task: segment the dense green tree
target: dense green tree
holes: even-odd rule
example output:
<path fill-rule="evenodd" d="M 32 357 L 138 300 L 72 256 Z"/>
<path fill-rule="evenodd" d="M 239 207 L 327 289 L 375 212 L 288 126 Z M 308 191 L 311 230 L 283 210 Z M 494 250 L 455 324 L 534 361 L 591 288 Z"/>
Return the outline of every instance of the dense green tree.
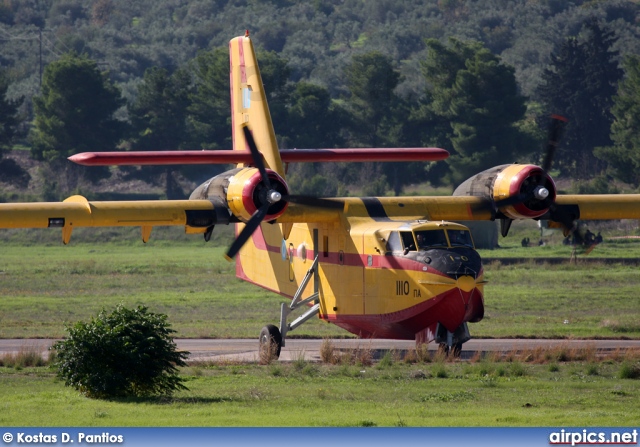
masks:
<path fill-rule="evenodd" d="M 288 112 L 286 135 L 293 146 L 299 148 L 309 148 L 336 147 L 343 144 L 341 132 L 345 111 L 331 100 L 328 89 L 311 83 L 298 82 L 291 94 Z"/>
<path fill-rule="evenodd" d="M 400 80 L 400 75 L 394 67 L 390 58 L 378 52 L 372 52 L 353 56 L 351 63 L 345 67 L 345 81 L 350 93 L 347 106 L 355 120 L 356 127 L 352 136 L 353 144 L 372 147 L 381 147 L 386 144 L 389 137 L 389 131 L 395 124 L 393 117 L 394 108 L 398 106 L 398 99 L 394 92 Z"/>
<path fill-rule="evenodd" d="M 106 73 L 100 72 L 95 62 L 82 55 L 68 53 L 55 62 L 48 65 L 43 72 L 42 94 L 33 98 L 35 113 L 34 127 L 31 136 L 32 146 L 32 155 L 39 160 L 53 161 L 62 160 L 75 153 L 86 151 L 108 151 L 113 150 L 122 137 L 123 124 L 114 118 L 115 112 L 124 104 L 118 88 L 110 82 Z"/>
<path fill-rule="evenodd" d="M 85 169 L 73 166 L 66 162 L 66 158 L 75 153 L 91 151 L 113 151 L 121 139 L 125 128 L 124 123 L 115 118 L 114 114 L 124 103 L 118 88 L 109 81 L 107 74 L 99 70 L 95 61 L 91 60 L 85 55 L 78 55 L 72 52 L 64 55 L 58 60 L 48 65 L 44 70 L 41 94 L 33 98 L 35 117 L 30 136 L 32 157 L 49 163 L 57 172 L 60 182 L 57 186 L 67 192 L 76 188 L 79 178 L 85 177 L 93 181 L 109 175 L 109 170 L 101 168 Z"/>
<path fill-rule="evenodd" d="M 9 183 L 23 187 L 26 187 L 30 179 L 29 174 L 12 159 L 3 157 L 11 147 L 16 135 L 16 128 L 19 122 L 18 113 L 18 109 L 24 99 L 11 100 L 7 98 L 8 80 L 4 73 L 0 70 L 0 182 Z"/>
<path fill-rule="evenodd" d="M 440 124 L 433 129 L 445 133 L 433 136 L 433 140 L 452 151 L 452 155 L 447 161 L 450 167 L 452 181 L 457 184 L 480 171 L 502 163 L 510 163 L 534 149 L 534 140 L 530 133 L 524 130 L 525 98 L 519 94 L 512 67 L 502 64 L 500 58 L 492 53 L 480 43 L 472 41 L 466 42 L 451 38 L 448 46 L 434 39 L 427 40 L 429 52 L 423 64 L 424 75 L 428 84 L 427 99 L 424 105 L 423 117 Z M 442 122 L 448 122 L 448 127 Z"/>
<path fill-rule="evenodd" d="M 0 159 L 5 152 L 11 148 L 16 132 L 16 127 L 19 121 L 18 116 L 18 108 L 22 102 L 22 98 L 18 100 L 11 100 L 6 97 L 9 84 L 9 82 L 3 71 L 0 71 Z"/>
<path fill-rule="evenodd" d="M 596 148 L 595 155 L 607 162 L 612 174 L 618 179 L 632 184 L 636 187 L 640 186 L 640 134 L 638 130 L 640 126 L 640 56 L 631 56 L 626 59 L 624 64 L 626 76 L 619 84 L 618 94 L 614 98 L 614 104 L 612 110 L 614 120 L 611 129 L 611 135 L 614 145 L 605 147 Z"/>
<path fill-rule="evenodd" d="M 153 67 L 146 71 L 143 80 L 138 89 L 136 100 L 129 108 L 129 115 L 131 120 L 134 137 L 132 147 L 137 150 L 177 150 L 183 148 L 188 138 L 187 119 L 187 112 L 190 102 L 191 81 L 188 72 L 180 69 L 171 75 L 163 68 Z"/>
<path fill-rule="evenodd" d="M 350 94 L 345 105 L 351 116 L 349 123 L 350 145 L 357 147 L 396 147 L 402 144 L 403 128 L 404 104 L 395 92 L 401 78 L 399 72 L 394 68 L 391 58 L 375 51 L 353 56 L 352 61 L 345 68 L 345 81 Z M 379 163 L 365 163 L 359 170 L 361 180 L 366 186 L 365 195 L 383 195 L 387 184 L 391 186 L 396 194 L 400 193 L 404 184 L 411 182 L 412 178 L 406 168 L 394 163 L 383 164 Z"/>
<path fill-rule="evenodd" d="M 288 106 L 290 99 L 290 92 L 291 90 L 289 82 L 291 71 L 287 60 L 280 55 L 273 51 L 265 51 L 257 50 L 256 56 L 258 60 L 261 75 L 269 106 L 269 108 L 276 134 L 281 135 L 285 134 L 286 122 L 288 118 Z"/>
<path fill-rule="evenodd" d="M 188 110 L 190 104 L 191 80 L 189 73 L 185 70 L 178 70 L 170 76 L 166 69 L 154 67 L 146 71 L 142 82 L 139 87 L 136 101 L 131 106 L 129 110 L 133 133 L 133 138 L 131 144 L 132 150 L 175 150 L 184 149 L 189 140 L 189 135 L 187 122 Z M 174 176 L 174 167 L 169 166 L 164 168 L 152 167 L 144 167 L 139 172 L 148 179 L 159 181 L 161 177 L 165 180 L 165 193 L 169 199 L 183 198 L 184 194 L 177 185 Z"/>
<path fill-rule="evenodd" d="M 191 139 L 195 146 L 205 149 L 231 149 L 231 135 L 229 85 L 229 53 L 227 47 L 219 47 L 212 50 L 199 53 L 190 63 L 190 70 L 193 76 L 195 86 L 191 94 L 191 102 L 188 108 L 188 119 L 191 135 Z"/>
<path fill-rule="evenodd" d="M 595 20 L 589 20 L 584 27 L 582 36 L 567 38 L 557 52 L 553 54 L 550 67 L 544 71 L 541 84 L 537 91 L 538 98 L 547 112 L 565 115 L 570 120 L 556 157 L 558 165 L 565 173 L 577 178 L 590 178 L 598 174 L 606 167 L 605 163 L 594 155 L 594 147 L 611 146 L 610 131 L 613 118 L 611 111 L 617 84 L 623 72 L 618 68 L 617 53 L 611 49 L 617 40 L 613 32 L 603 27 Z"/>
<path fill-rule="evenodd" d="M 311 83 L 299 82 L 291 94 L 289 107 L 285 140 L 288 146 L 313 149 L 339 147 L 344 143 L 341 132 L 346 119 L 346 111 L 331 100 L 328 89 Z M 337 164 L 312 163 L 291 165 L 289 171 L 289 183 L 296 193 L 318 196 L 335 196 L 338 192 L 339 179 L 341 170 Z"/>

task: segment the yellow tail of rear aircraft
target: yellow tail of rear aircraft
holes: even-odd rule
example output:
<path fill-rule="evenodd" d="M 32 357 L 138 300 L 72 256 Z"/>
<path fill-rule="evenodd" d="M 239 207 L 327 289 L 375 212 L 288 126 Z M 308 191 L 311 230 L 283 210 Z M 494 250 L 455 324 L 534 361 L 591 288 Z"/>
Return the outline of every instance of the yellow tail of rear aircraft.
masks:
<path fill-rule="evenodd" d="M 236 168 L 212 178 L 194 190 L 189 200 L 151 201 L 91 202 L 77 195 L 59 203 L 0 204 L 0 228 L 61 228 L 63 243 L 68 243 L 75 227 L 119 226 L 140 226 L 143 242 L 148 240 L 154 225 L 184 225 L 188 233 L 203 234 L 208 241 L 216 225 L 236 224 L 236 238 L 225 255 L 235 261 L 237 277 L 291 299 L 282 305 L 279 325 L 265 325 L 260 334 L 261 348 L 280 352 L 288 333 L 311 318 L 320 318 L 364 338 L 414 339 L 419 343 L 437 342 L 446 350 L 458 351 L 470 337 L 467 323 L 477 323 L 484 317 L 484 270 L 468 228 L 452 221 L 500 220 L 503 237 L 514 219 L 543 219 L 571 234 L 578 220 L 640 219 L 640 195 L 558 195 L 548 171 L 565 118 L 554 116 L 543 166 L 513 164 L 503 165 L 481 172 L 464 182 L 452 197 L 371 197 L 319 198 L 292 194 L 286 181 L 285 165 L 294 162 L 392 161 L 397 162 L 443 160 L 449 155 L 443 148 L 335 149 L 278 150 L 276 139 L 252 42 L 247 34 L 229 41 L 233 150 L 85 153 L 70 156 L 71 161 L 88 166 L 236 163 Z M 290 313 L 301 307 L 301 315 L 290 322 Z"/>

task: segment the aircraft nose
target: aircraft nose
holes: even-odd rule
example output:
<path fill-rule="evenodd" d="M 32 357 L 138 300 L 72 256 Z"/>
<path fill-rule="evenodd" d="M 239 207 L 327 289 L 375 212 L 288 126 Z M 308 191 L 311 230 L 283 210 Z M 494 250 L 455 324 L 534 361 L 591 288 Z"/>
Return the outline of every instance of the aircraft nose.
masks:
<path fill-rule="evenodd" d="M 476 281 L 474 277 L 467 275 L 462 276 L 458 277 L 457 282 L 457 287 L 461 290 L 465 292 L 469 292 L 473 290 L 476 286 Z"/>

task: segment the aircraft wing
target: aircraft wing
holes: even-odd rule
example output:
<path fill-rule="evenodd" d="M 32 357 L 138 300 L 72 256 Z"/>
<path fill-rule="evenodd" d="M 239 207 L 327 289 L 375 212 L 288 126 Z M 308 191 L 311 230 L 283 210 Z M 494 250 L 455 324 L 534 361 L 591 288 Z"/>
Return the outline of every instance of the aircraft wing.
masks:
<path fill-rule="evenodd" d="M 362 198 L 352 197 L 327 199 L 343 204 L 343 209 L 313 207 L 295 204 L 291 204 L 284 215 L 278 217 L 278 222 L 325 222 L 336 221 L 343 215 L 381 220 L 426 220 L 437 221 L 442 220 L 457 221 L 494 220 L 501 210 L 494 209 L 491 201 L 485 198 L 472 196 L 408 196 L 406 197 L 376 197 Z M 599 220 L 640 219 L 640 194 L 615 194 L 611 195 L 558 195 L 555 201 L 555 206 L 539 219 L 565 222 L 568 215 L 571 220 Z"/>
<path fill-rule="evenodd" d="M 342 204 L 342 208 L 303 205 L 291 203 L 285 213 L 276 220 L 280 223 L 311 222 L 325 222 L 338 221 L 343 215 L 352 218 L 368 218 L 381 221 L 388 220 L 492 220 L 491 208 L 486 206 L 489 202 L 483 198 L 468 196 L 428 196 L 418 197 L 408 196 L 406 197 L 351 197 L 322 199 Z"/>
<path fill-rule="evenodd" d="M 558 195 L 556 199 L 556 203 L 560 209 L 564 208 L 568 211 L 572 210 L 575 214 L 575 220 L 579 219 L 584 220 L 606 220 L 629 219 L 640 219 L 640 194 L 608 194 L 604 195 Z"/>
<path fill-rule="evenodd" d="M 229 223 L 230 216 L 226 207 L 214 205 L 211 200 L 176 200 L 92 202 L 81 196 L 72 196 L 62 202 L 32 203 L 8 203 L 0 204 L 0 228 L 62 228 L 63 242 L 68 243 L 74 227 L 138 226 L 142 228 L 143 242 L 147 241 L 153 226 L 161 226 L 184 225 L 188 232 L 203 233 L 210 227 L 217 223 Z"/>

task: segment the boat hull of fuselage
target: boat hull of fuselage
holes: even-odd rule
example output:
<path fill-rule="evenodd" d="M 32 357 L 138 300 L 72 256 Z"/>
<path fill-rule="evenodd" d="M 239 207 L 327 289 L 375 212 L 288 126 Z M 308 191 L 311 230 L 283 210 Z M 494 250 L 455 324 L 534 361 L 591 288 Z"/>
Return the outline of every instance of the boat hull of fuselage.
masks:
<path fill-rule="evenodd" d="M 278 225 L 263 225 L 248 241 L 236 260 L 236 275 L 242 279 L 289 298 L 293 297 L 316 256 L 314 249 L 314 229 L 319 247 L 318 285 L 312 279 L 300 295 L 304 299 L 318 289 L 320 306 L 319 318 L 332 323 L 360 337 L 366 338 L 419 339 L 429 341 L 438 322 L 453 333 L 464 322 L 479 322 L 484 314 L 482 268 L 477 256 L 475 276 L 452 276 L 433 267 L 445 252 L 433 255 L 433 263 L 429 265 L 400 255 L 396 256 L 375 252 L 370 254 L 362 249 L 362 237 L 349 237 L 343 233 L 320 227 L 296 226 L 285 243 Z M 471 256 L 468 252 L 461 253 L 447 252 L 464 259 Z M 445 271 L 450 270 L 439 265 Z"/>
<path fill-rule="evenodd" d="M 452 289 L 404 310 L 387 314 L 373 315 L 325 315 L 326 320 L 362 338 L 414 339 L 428 329 L 435 335 L 435 326 L 439 323 L 446 327 L 450 332 L 454 332 L 457 327 L 467 322 L 477 322 L 481 320 L 484 314 L 483 293 L 477 288 L 468 293 L 458 289 Z"/>

